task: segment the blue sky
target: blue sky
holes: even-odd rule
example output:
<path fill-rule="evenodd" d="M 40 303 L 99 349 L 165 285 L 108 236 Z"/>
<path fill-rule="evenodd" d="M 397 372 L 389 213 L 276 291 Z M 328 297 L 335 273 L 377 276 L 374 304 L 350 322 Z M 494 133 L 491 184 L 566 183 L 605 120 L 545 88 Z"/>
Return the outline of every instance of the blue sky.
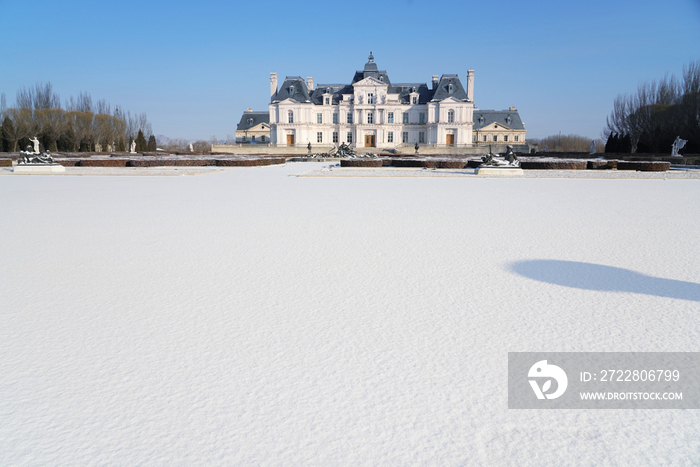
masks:
<path fill-rule="evenodd" d="M 12 106 L 18 88 L 50 81 L 63 100 L 82 91 L 136 113 L 146 112 L 155 134 L 191 139 L 223 138 L 234 133 L 241 114 L 247 107 L 266 111 L 269 100 L 269 74 L 313 76 L 315 83 L 349 83 L 355 70 L 362 69 L 370 49 L 380 69 L 386 70 L 393 82 L 429 82 L 433 74 L 458 73 L 464 82 L 467 69 L 475 69 L 475 102 L 479 109 L 504 109 L 512 105 L 518 109 L 532 139 L 558 133 L 599 137 L 617 94 L 634 92 L 640 82 L 662 78 L 667 72 L 680 76 L 684 65 L 700 58 L 700 0 L 563 2 L 559 1 L 431 2 L 416 0 L 376 2 L 362 0 L 344 3 L 312 1 L 303 2 L 137 1 L 67 1 L 0 0 L 3 22 L 0 34 L 0 89 Z"/>

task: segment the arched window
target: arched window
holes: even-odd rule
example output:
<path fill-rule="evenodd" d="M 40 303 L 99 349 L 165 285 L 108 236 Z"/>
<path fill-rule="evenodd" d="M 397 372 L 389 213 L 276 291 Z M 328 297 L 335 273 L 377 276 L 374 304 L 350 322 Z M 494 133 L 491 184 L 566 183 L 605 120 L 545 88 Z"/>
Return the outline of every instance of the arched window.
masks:
<path fill-rule="evenodd" d="M 447 119 L 448 123 L 453 123 L 454 121 L 454 110 L 450 110 L 452 109 L 448 110 Z"/>
<path fill-rule="evenodd" d="M 291 97 L 293 95 L 295 91 L 295 88 L 292 84 L 289 88 L 289 93 Z"/>
<path fill-rule="evenodd" d="M 448 85 L 448 93 L 453 93 L 453 85 L 454 84 L 450 83 Z"/>
<path fill-rule="evenodd" d="M 294 123 L 294 115 L 292 110 L 289 110 L 288 113 L 288 123 Z"/>

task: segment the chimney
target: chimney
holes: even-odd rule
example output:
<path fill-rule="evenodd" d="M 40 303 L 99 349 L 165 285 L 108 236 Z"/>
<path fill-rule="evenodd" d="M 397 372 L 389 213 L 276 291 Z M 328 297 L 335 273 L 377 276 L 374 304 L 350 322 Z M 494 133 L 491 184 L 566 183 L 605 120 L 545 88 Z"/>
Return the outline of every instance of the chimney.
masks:
<path fill-rule="evenodd" d="M 252 108 L 247 108 L 246 112 L 252 112 Z"/>
<path fill-rule="evenodd" d="M 278 84 L 277 77 L 277 73 L 272 72 L 274 73 L 270 73 L 270 88 L 271 98 L 274 97 L 277 92 L 277 82 Z"/>
<path fill-rule="evenodd" d="M 433 90 L 437 89 L 439 78 L 439 76 L 437 75 L 432 75 L 432 88 Z"/>
<path fill-rule="evenodd" d="M 314 84 L 313 79 L 313 77 L 307 77 L 307 87 L 308 91 L 313 91 Z"/>
<path fill-rule="evenodd" d="M 474 70 L 468 70 L 467 73 L 467 97 L 468 101 L 474 102 Z"/>

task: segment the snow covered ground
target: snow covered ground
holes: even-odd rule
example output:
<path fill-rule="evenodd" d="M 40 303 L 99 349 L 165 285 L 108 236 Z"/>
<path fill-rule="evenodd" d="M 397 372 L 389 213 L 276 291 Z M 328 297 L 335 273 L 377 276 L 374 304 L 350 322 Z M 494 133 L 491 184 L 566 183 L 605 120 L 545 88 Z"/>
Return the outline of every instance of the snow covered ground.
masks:
<path fill-rule="evenodd" d="M 191 177 L 0 176 L 0 465 L 441 465 L 698 465 L 700 461 L 700 410 L 509 410 L 507 406 L 507 352 L 512 351 L 700 351 L 700 180 L 509 179 L 466 177 L 289 177 L 311 169 L 305 164 L 280 166 L 241 168 Z"/>

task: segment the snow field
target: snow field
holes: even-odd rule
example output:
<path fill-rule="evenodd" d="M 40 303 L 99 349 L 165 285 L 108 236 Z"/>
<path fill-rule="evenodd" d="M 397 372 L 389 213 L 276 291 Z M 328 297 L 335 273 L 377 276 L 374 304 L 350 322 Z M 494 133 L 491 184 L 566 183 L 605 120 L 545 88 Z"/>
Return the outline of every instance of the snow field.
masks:
<path fill-rule="evenodd" d="M 309 169 L 301 163 L 275 167 L 246 168 L 193 177 L 0 177 L 0 259 L 0 465 L 693 465 L 700 462 L 700 415 L 695 411 L 516 411 L 507 409 L 507 351 L 699 351 L 700 297 L 697 292 L 700 220 L 698 180 L 611 180 L 412 178 L 305 178 L 289 176 Z M 611 283 L 621 290 L 599 290 L 597 285 Z M 591 271 L 603 277 L 591 283 Z"/>

